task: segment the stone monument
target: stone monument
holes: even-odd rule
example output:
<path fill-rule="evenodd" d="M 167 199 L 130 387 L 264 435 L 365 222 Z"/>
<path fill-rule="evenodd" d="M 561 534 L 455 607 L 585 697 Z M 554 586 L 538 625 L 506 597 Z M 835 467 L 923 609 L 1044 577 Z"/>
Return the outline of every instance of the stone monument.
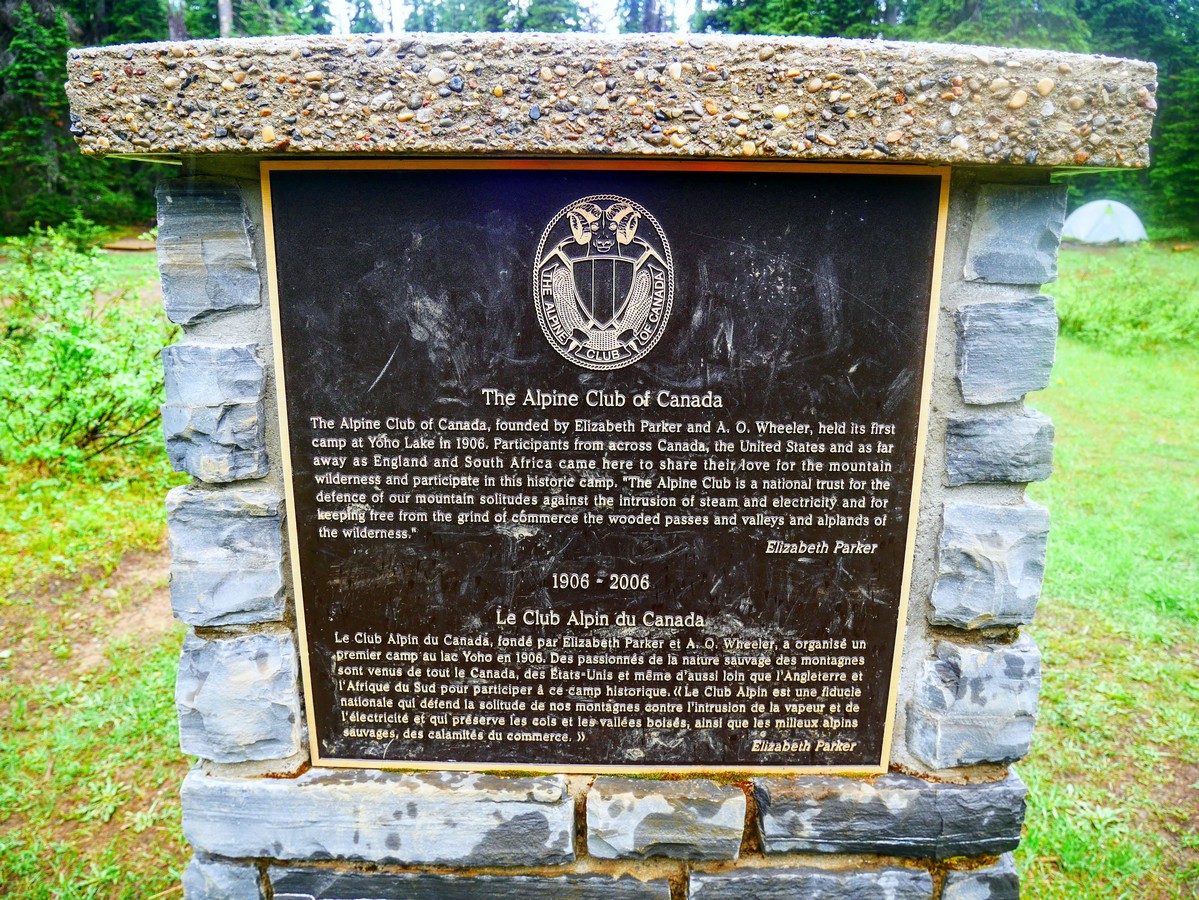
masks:
<path fill-rule="evenodd" d="M 1043 571 L 1049 517 L 1022 489 L 1050 475 L 1053 424 L 1022 401 L 1048 382 L 1057 330 L 1050 283 L 1066 207 L 1055 169 L 1145 167 L 1155 101 L 1152 65 L 1103 57 L 945 45 L 708 36 L 406 35 L 202 41 L 72 51 L 69 64 L 73 127 L 83 151 L 174 166 L 157 191 L 165 311 L 185 332 L 165 353 L 165 435 L 172 463 L 195 480 L 168 495 L 174 614 L 188 626 L 176 692 L 183 751 L 199 759 L 183 784 L 184 830 L 196 853 L 183 878 L 186 898 L 582 897 L 1013 897 L 1026 791 L 1013 765 L 1030 749 L 1041 660 L 1029 635 Z"/>

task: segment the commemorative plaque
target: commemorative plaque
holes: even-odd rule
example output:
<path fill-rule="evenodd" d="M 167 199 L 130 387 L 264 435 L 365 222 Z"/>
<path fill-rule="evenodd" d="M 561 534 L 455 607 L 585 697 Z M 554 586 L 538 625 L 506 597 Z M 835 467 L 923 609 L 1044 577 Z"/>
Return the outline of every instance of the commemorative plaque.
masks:
<path fill-rule="evenodd" d="M 292 561 L 313 762 L 328 765 L 607 771 L 633 769 L 885 771 L 915 520 L 947 175 L 942 169 L 867 166 L 442 161 L 415 163 L 265 163 L 263 175 Z"/>

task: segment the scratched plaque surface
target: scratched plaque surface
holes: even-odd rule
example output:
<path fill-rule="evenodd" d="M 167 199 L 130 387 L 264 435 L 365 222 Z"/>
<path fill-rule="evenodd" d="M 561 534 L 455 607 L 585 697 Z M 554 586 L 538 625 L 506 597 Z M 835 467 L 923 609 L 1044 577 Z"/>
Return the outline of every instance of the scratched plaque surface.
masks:
<path fill-rule="evenodd" d="M 911 546 L 943 172 L 760 167 L 676 169 L 264 165 L 291 542 L 310 730 L 316 760 L 326 764 L 525 768 L 882 770 L 890 739 L 899 632 Z"/>

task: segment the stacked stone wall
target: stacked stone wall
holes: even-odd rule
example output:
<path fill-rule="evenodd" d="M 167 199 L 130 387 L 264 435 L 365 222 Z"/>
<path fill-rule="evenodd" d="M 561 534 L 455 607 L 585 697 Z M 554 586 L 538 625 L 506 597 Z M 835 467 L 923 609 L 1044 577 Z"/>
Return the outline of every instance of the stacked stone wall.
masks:
<path fill-rule="evenodd" d="M 1024 484 L 1049 477 L 1053 434 L 1051 421 L 1023 404 L 1024 394 L 1048 384 L 1057 326 L 1052 302 L 1039 288 L 1056 277 L 1056 252 L 1065 210 L 1064 188 L 963 170 L 953 175 L 921 506 L 890 774 L 876 777 L 818 776 L 663 780 L 612 776 L 393 772 L 314 768 L 309 765 L 286 540 L 259 188 L 253 168 L 211 160 L 164 182 L 159 189 L 161 260 L 166 314 L 185 329 L 181 342 L 166 350 L 165 432 L 171 461 L 195 480 L 168 495 L 174 611 L 191 629 L 184 644 L 176 694 L 183 750 L 199 760 L 183 785 L 184 831 L 196 853 L 183 878 L 187 899 L 471 897 L 687 898 L 782 897 L 1006 898 L 1019 894 L 1011 853 L 1020 840 L 1027 792 L 1012 764 L 1028 752 L 1035 717 L 1041 657 L 1022 627 L 1032 621 L 1044 571 L 1048 512 L 1024 498 Z"/>

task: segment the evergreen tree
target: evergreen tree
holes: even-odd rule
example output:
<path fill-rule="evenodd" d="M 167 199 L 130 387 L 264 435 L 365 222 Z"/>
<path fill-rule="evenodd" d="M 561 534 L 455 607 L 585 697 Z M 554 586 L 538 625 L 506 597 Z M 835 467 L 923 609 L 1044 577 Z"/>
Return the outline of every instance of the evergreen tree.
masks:
<path fill-rule="evenodd" d="M 355 34 L 372 33 L 378 33 L 383 31 L 382 25 L 375 13 L 372 3 L 368 0 L 355 0 L 350 22 L 350 32 Z"/>
<path fill-rule="evenodd" d="M 1163 200 L 1154 211 L 1154 218 L 1162 224 L 1176 226 L 1192 234 L 1199 234 L 1199 103 L 1199 59 L 1190 67 L 1171 77 L 1163 87 L 1169 105 L 1163 105 L 1156 144 L 1157 152 L 1150 174 L 1150 183 Z"/>
<path fill-rule="evenodd" d="M 312 0 L 311 4 L 301 15 L 301 25 L 299 33 L 322 34 L 331 34 L 333 26 L 332 14 L 327 0 Z"/>
<path fill-rule="evenodd" d="M 168 0 L 0 0 L 0 233 L 23 232 L 35 220 L 51 226 L 79 214 L 105 222 L 145 222 L 153 216 L 152 186 L 158 173 L 146 165 L 109 160 L 101 162 L 82 156 L 69 133 L 69 108 L 63 85 L 66 79 L 66 55 L 71 46 L 162 40 L 170 33 L 185 34 L 180 18 L 168 23 Z M 326 0 L 234 0 L 234 34 L 309 33 L 331 31 Z M 216 36 L 218 28 L 215 0 L 181 0 L 177 8 L 188 16 L 187 28 L 194 37 Z"/>
<path fill-rule="evenodd" d="M 131 166 L 101 165 L 80 155 L 68 131 L 69 109 L 63 86 L 66 79 L 66 54 L 71 44 L 66 17 L 61 10 L 47 3 L 35 7 L 27 0 L 11 10 L 11 17 L 6 23 L 10 38 L 0 57 L 5 62 L 0 71 L 0 231 L 10 234 L 24 231 L 35 222 L 57 223 L 71 218 L 77 209 L 96 217 L 134 219 L 146 216 L 152 203 L 146 174 L 133 177 L 142 190 L 129 192 Z"/>
<path fill-rule="evenodd" d="M 329 33 L 331 26 L 328 16 L 327 0 L 264 0 L 232 0 L 232 36 L 261 36 L 279 34 Z M 186 32 L 192 38 L 210 38 L 219 36 L 220 30 L 217 0 L 190 0 L 185 11 Z M 369 0 L 361 0 L 369 10 Z M 380 27 L 365 30 L 379 31 Z"/>
<path fill-rule="evenodd" d="M 167 34 L 167 0 L 63 0 L 59 5 L 74 28 L 71 36 L 75 44 L 94 45 L 139 42 L 162 40 Z"/>
<path fill-rule="evenodd" d="M 577 0 L 522 0 L 518 3 L 508 0 L 414 0 L 414 4 L 405 24 L 406 30 L 436 32 L 459 31 L 528 31 L 551 32 L 580 31 L 589 20 L 587 12 Z"/>
<path fill-rule="evenodd" d="M 94 39 L 84 38 L 84 43 L 107 44 L 136 43 L 162 40 L 168 32 L 166 0 L 108 0 L 107 13 L 92 26 L 98 36 Z M 96 4 L 98 10 L 103 4 Z"/>
<path fill-rule="evenodd" d="M 736 33 L 809 35 L 818 36 L 872 36 L 879 31 L 886 18 L 886 11 L 881 0 L 717 0 L 716 6 L 709 8 L 705 6 L 698 9 L 692 24 L 698 30 Z"/>
<path fill-rule="evenodd" d="M 521 31 L 546 32 L 567 32 L 580 30 L 584 16 L 580 4 L 575 0 L 527 0 L 527 5 L 518 13 L 516 30 Z"/>
<path fill-rule="evenodd" d="M 1193 0 L 1078 0 L 1079 15 L 1086 21 L 1091 34 L 1089 51 L 1108 55 L 1151 60 L 1167 75 L 1180 74 L 1183 68 L 1195 62 L 1199 39 L 1199 5 Z"/>
<path fill-rule="evenodd" d="M 1157 97 L 1160 112 L 1155 123 L 1152 166 L 1148 171 L 1092 173 L 1071 178 L 1071 190 L 1079 202 L 1100 197 L 1119 199 L 1140 213 L 1151 226 L 1179 228 L 1199 234 L 1199 176 L 1195 170 L 1199 156 L 1199 87 L 1194 76 L 1199 66 L 1199 3 L 1194 0 L 1079 0 L 1079 7 L 1091 30 L 1090 52 L 1152 60 L 1157 64 L 1159 87 Z"/>
<path fill-rule="evenodd" d="M 516 12 L 508 0 L 415 0 L 404 27 L 410 31 L 448 32 L 453 31 L 476 31 L 495 32 L 512 30 Z"/>
<path fill-rule="evenodd" d="M 1 205 L 5 230 L 11 233 L 14 227 L 26 226 L 47 212 L 46 203 L 60 193 L 65 185 L 65 175 L 61 162 L 66 149 L 62 127 L 68 115 L 65 95 L 59 86 L 66 80 L 65 59 L 70 44 L 65 19 L 61 11 L 53 8 L 35 11 L 27 1 L 15 10 L 12 37 L 5 51 L 9 61 L 0 71 L 3 123 L 0 138 L 0 183 L 4 192 Z"/>
<path fill-rule="evenodd" d="M 918 39 L 1002 46 L 1085 51 L 1089 43 L 1089 29 L 1079 14 L 1076 0 L 922 0 L 908 13 L 914 12 L 912 35 Z"/>

